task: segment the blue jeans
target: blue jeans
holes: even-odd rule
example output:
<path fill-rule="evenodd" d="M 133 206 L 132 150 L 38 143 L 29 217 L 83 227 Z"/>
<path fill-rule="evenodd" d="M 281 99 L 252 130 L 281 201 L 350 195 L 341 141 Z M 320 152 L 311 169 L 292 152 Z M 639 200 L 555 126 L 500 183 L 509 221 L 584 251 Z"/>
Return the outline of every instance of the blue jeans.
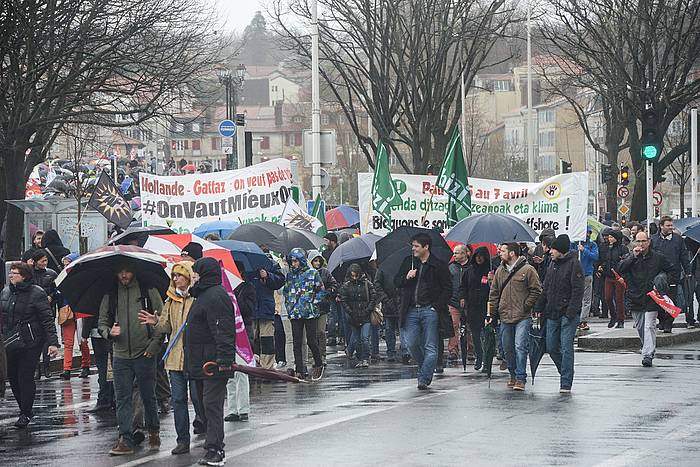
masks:
<path fill-rule="evenodd" d="M 347 346 L 347 351 L 351 354 L 357 349 L 357 356 L 358 360 L 369 360 L 370 332 L 370 322 L 358 326 L 350 325 L 350 323 L 346 323 L 351 330 L 351 336 Z"/>
<path fill-rule="evenodd" d="M 578 316 L 572 319 L 565 315 L 556 320 L 550 319 L 546 319 L 546 349 L 557 368 L 561 376 L 560 381 L 560 388 L 567 389 L 571 389 L 574 375 L 574 340 L 579 320 Z"/>
<path fill-rule="evenodd" d="M 526 382 L 527 376 L 527 362 L 529 350 L 529 333 L 531 325 L 531 318 L 527 318 L 516 323 L 509 324 L 501 323 L 502 331 L 502 337 L 504 353 L 504 357 L 507 362 L 511 378 L 515 378 L 519 382 Z"/>
<path fill-rule="evenodd" d="M 403 329 L 406 336 L 406 343 L 412 357 L 419 366 L 418 373 L 418 383 L 428 385 L 431 383 L 433 375 L 437 362 L 438 324 L 438 313 L 431 307 L 410 307 L 407 313 Z"/>
<path fill-rule="evenodd" d="M 379 356 L 380 326 L 370 325 L 371 335 L 371 356 Z"/>
<path fill-rule="evenodd" d="M 177 444 L 189 445 L 190 441 L 189 424 L 188 399 L 188 383 L 187 379 L 182 371 L 169 371 L 171 390 L 171 399 L 173 410 L 175 427 L 177 435 Z"/>
<path fill-rule="evenodd" d="M 159 431 L 160 426 L 155 393 L 156 367 L 156 359 L 143 356 L 133 359 L 122 359 L 115 356 L 113 360 L 113 379 L 116 402 L 116 412 L 118 424 L 119 435 L 123 436 L 129 446 L 133 447 L 132 425 L 133 419 L 132 394 L 135 380 L 138 385 L 140 395 L 143 402 L 146 428 L 150 431 Z"/>
<path fill-rule="evenodd" d="M 385 317 L 385 336 L 387 348 L 387 356 L 391 358 L 396 357 L 396 334 L 399 324 L 399 317 Z M 400 338 L 401 356 L 409 355 L 408 349 L 405 343 L 405 332 L 400 332 Z"/>

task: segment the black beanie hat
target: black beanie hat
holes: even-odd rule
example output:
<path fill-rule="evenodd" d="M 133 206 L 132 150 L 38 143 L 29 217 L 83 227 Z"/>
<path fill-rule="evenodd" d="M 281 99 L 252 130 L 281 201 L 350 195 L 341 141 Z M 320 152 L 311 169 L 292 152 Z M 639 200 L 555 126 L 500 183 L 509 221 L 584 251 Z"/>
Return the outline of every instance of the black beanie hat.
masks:
<path fill-rule="evenodd" d="M 567 234 L 561 234 L 553 241 L 550 248 L 558 251 L 563 254 L 567 254 L 569 252 L 571 243 L 569 238 Z"/>
<path fill-rule="evenodd" d="M 183 248 L 182 253 L 185 253 L 191 257 L 195 260 L 201 259 L 203 256 L 203 248 L 201 244 L 194 242 L 190 242 Z"/>

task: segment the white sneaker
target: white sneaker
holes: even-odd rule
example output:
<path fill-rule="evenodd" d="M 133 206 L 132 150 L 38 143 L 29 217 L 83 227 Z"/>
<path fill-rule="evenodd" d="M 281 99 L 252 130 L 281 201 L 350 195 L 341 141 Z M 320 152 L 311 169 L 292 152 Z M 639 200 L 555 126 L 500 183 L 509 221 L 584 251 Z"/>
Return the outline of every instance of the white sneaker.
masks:
<path fill-rule="evenodd" d="M 279 371 L 282 370 L 283 370 L 287 367 L 287 363 L 285 362 L 280 361 L 279 363 L 278 361 L 274 368 Z"/>

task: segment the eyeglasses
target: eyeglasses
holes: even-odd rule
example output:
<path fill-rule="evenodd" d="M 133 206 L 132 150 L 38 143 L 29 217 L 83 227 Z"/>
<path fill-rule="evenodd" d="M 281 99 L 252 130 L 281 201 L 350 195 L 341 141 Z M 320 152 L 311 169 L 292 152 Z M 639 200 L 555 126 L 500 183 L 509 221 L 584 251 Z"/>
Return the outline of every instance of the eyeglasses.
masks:
<path fill-rule="evenodd" d="M 7 274 L 10 275 L 22 275 L 18 272 L 15 272 L 11 271 Z"/>

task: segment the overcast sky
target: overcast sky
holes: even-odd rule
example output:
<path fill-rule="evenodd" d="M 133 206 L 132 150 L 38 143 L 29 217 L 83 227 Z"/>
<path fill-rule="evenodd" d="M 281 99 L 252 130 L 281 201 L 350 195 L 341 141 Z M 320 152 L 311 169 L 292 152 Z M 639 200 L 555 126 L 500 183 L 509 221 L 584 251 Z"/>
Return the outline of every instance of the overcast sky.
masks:
<path fill-rule="evenodd" d="M 214 2 L 224 21 L 226 30 L 235 30 L 241 33 L 250 22 L 254 16 L 256 11 L 260 10 L 264 12 L 264 0 L 210 0 Z"/>

